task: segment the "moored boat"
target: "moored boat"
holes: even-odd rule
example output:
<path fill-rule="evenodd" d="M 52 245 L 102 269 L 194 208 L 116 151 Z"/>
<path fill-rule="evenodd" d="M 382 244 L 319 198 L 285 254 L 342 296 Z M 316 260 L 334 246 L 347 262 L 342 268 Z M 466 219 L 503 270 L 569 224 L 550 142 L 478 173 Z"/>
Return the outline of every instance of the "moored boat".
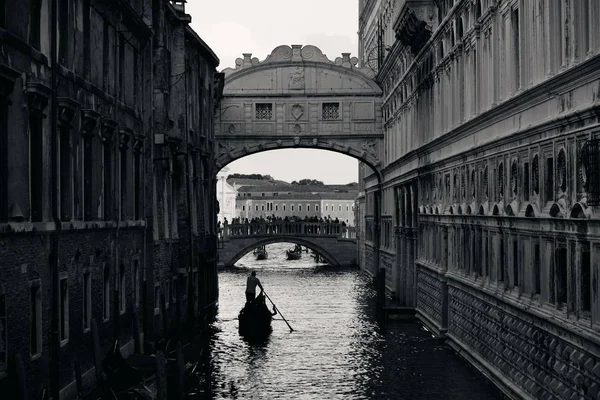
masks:
<path fill-rule="evenodd" d="M 276 312 L 275 311 L 271 312 L 268 308 L 265 302 L 265 296 L 261 294 L 252 302 L 246 303 L 238 315 L 239 325 L 239 334 L 249 339 L 266 339 L 272 331 L 271 323 L 272 317 Z"/>

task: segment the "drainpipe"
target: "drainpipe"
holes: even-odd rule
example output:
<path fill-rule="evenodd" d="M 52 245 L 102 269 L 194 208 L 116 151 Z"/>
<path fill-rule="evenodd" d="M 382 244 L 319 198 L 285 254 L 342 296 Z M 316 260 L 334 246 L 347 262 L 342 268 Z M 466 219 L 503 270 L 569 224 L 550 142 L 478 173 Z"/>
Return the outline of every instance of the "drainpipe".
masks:
<path fill-rule="evenodd" d="M 58 143 L 57 130 L 57 62 L 56 58 L 57 48 L 57 0 L 52 0 L 50 17 L 51 19 L 51 33 L 50 37 L 51 41 L 51 85 L 52 89 L 51 100 L 51 176 L 51 185 L 52 217 L 55 227 L 52 237 L 52 247 L 50 261 L 52 288 L 52 309 L 51 313 L 50 352 L 49 372 L 52 397 L 58 400 L 60 391 L 59 385 L 60 351 L 59 322 L 59 309 L 60 305 L 59 298 L 59 261 L 58 257 L 59 241 L 62 227 L 61 223 L 58 199 L 59 192 L 57 186 L 58 179 L 57 162 Z"/>

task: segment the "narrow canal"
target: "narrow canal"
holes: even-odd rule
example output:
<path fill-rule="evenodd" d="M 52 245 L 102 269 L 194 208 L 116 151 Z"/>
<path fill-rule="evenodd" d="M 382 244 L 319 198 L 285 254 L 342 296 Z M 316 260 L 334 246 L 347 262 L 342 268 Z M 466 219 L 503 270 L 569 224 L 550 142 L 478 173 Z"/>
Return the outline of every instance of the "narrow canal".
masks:
<path fill-rule="evenodd" d="M 393 323 L 381 332 L 373 316 L 375 292 L 356 269 L 338 269 L 314 263 L 308 253 L 299 261 L 286 261 L 285 249 L 294 246 L 290 244 L 268 245 L 269 259 L 257 262 L 251 253 L 239 261 L 237 267 L 220 271 L 219 278 L 220 302 L 219 311 L 211 327 L 213 332 L 209 347 L 210 367 L 203 373 L 209 376 L 201 397 L 224 399 L 502 399 L 500 392 L 477 371 L 460 358 L 447 346 L 437 344 L 434 338 L 418 323 Z M 246 279 L 250 269 L 255 270 L 269 295 L 294 329 L 291 333 L 279 315 L 273 323 L 273 333 L 264 345 L 249 344 L 239 337 L 237 315 L 245 301 L 244 294 Z"/>

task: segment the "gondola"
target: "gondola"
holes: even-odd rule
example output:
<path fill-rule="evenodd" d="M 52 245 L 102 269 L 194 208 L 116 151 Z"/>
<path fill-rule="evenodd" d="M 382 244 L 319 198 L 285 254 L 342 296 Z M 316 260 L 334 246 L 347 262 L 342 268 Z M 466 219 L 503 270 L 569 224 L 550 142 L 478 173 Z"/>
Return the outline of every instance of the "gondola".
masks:
<path fill-rule="evenodd" d="M 301 246 L 297 245 L 296 246 L 293 250 L 286 250 L 287 259 L 290 260 L 297 260 L 301 258 L 302 256 L 302 251 Z"/>
<path fill-rule="evenodd" d="M 256 260 L 264 260 L 268 258 L 268 254 L 266 250 L 265 246 L 260 246 L 262 247 L 259 247 L 254 250 L 254 254 L 256 258 Z"/>
<path fill-rule="evenodd" d="M 239 333 L 248 340 L 259 340 L 266 339 L 271 334 L 272 330 L 271 324 L 272 318 L 276 313 L 275 308 L 272 313 L 268 308 L 265 301 L 265 296 L 261 293 L 254 301 L 246 304 L 239 313 L 238 317 L 239 323 Z"/>

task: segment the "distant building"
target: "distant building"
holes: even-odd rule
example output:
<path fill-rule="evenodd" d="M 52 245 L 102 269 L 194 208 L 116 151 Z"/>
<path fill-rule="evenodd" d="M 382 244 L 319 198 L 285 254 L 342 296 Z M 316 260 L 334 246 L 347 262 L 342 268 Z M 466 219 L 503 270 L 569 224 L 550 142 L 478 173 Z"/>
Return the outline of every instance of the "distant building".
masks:
<path fill-rule="evenodd" d="M 219 206 L 218 221 L 223 222 L 226 217 L 229 222 L 237 215 L 236 210 L 236 203 L 237 191 L 234 185 L 229 184 L 227 181 L 227 173 L 229 172 L 229 168 L 225 167 L 217 175 L 217 199 Z"/>
<path fill-rule="evenodd" d="M 280 184 L 274 185 L 269 184 L 257 186 L 243 186 L 238 189 L 236 204 L 236 215 L 242 218 L 248 218 L 265 217 L 274 215 L 281 218 L 296 216 L 300 218 L 311 217 L 318 217 L 335 219 L 337 218 L 350 226 L 354 226 L 354 203 L 358 193 L 358 185 L 302 185 Z"/>

